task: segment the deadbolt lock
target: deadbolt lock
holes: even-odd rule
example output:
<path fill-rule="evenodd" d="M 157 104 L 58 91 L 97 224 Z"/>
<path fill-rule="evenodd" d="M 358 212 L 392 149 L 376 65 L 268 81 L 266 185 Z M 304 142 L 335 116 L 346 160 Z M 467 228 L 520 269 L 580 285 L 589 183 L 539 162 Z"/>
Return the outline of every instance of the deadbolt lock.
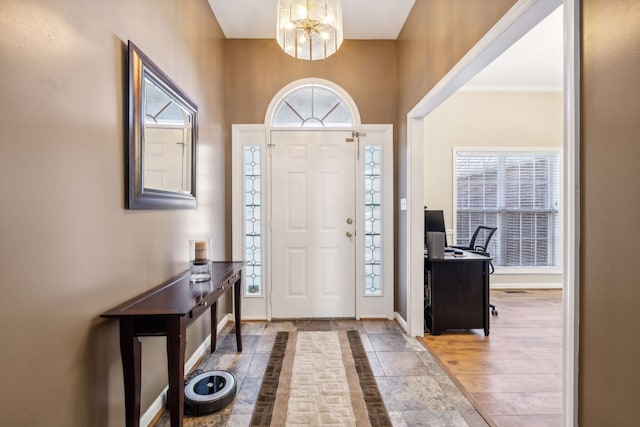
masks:
<path fill-rule="evenodd" d="M 353 223 L 353 219 L 351 218 L 347 218 L 346 221 L 347 224 L 351 224 Z"/>

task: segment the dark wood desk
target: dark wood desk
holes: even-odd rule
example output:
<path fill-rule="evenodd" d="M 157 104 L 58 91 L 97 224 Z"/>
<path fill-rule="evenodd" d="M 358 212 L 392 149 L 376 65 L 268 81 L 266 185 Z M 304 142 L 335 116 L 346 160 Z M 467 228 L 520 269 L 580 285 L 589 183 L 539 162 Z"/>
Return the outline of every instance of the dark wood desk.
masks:
<path fill-rule="evenodd" d="M 424 261 L 425 308 L 424 312 L 426 326 L 432 335 L 438 335 L 448 329 L 468 329 L 483 328 L 485 336 L 489 336 L 489 272 L 491 258 L 465 251 L 464 256 L 458 257 L 448 253 L 441 259 L 429 259 L 426 255 Z"/>
<path fill-rule="evenodd" d="M 213 262 L 211 281 L 192 283 L 188 280 L 190 276 L 188 271 L 102 314 L 102 317 L 119 319 L 120 327 L 120 343 L 124 381 L 126 421 L 126 427 L 139 427 L 140 415 L 141 371 L 141 347 L 140 336 L 166 336 L 168 365 L 168 399 L 170 411 L 171 425 L 175 427 L 182 426 L 184 407 L 184 366 L 186 339 L 186 327 L 207 310 L 210 309 L 211 321 L 211 352 L 215 351 L 217 328 L 217 301 L 228 289 L 233 289 L 236 342 L 238 351 L 242 351 L 240 304 L 242 296 L 242 282 L 243 262 Z"/>

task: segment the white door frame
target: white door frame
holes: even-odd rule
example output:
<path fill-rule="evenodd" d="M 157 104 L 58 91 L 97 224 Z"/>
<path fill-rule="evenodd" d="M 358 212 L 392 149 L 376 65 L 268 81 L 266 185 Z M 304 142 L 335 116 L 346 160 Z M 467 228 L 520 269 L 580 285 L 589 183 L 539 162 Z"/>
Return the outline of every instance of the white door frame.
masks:
<path fill-rule="evenodd" d="M 262 258 L 263 272 L 263 293 L 257 296 L 243 296 L 243 318 L 250 320 L 270 320 L 272 316 L 270 300 L 271 290 L 271 234 L 267 222 L 267 213 L 271 211 L 270 202 L 271 198 L 269 178 L 271 174 L 268 158 L 268 148 L 271 143 L 271 131 L 295 130 L 326 131 L 338 130 L 343 132 L 349 128 L 325 128 L 319 129 L 299 128 L 274 128 L 264 125 L 232 125 L 232 255 L 235 260 L 244 260 L 244 221 L 235 218 L 244 219 L 243 188 L 243 174 L 242 167 L 238 167 L 238 160 L 242 159 L 243 147 L 247 145 L 255 145 L 261 147 L 261 154 L 263 179 L 261 187 L 263 220 L 262 224 L 263 248 Z M 381 318 L 394 319 L 394 234 L 393 193 L 393 125 L 358 125 L 355 129 L 371 138 L 375 134 L 379 134 L 382 141 L 383 153 L 382 159 L 383 179 L 383 206 L 382 219 L 383 235 L 382 252 L 383 296 L 364 296 L 364 221 L 356 221 L 356 305 L 355 310 L 356 318 Z M 360 218 L 364 217 L 363 205 L 364 201 L 364 174 L 362 160 L 356 163 L 356 215 Z M 367 136 L 362 136 L 359 143 L 361 151 L 367 141 Z"/>
<path fill-rule="evenodd" d="M 480 71 L 561 4 L 564 6 L 564 101 L 565 128 L 564 143 L 565 161 L 564 204 L 565 208 L 563 250 L 564 255 L 563 316 L 563 426 L 577 426 L 577 409 L 579 301 L 579 269 L 580 221 L 579 200 L 580 82 L 580 0 L 519 0 L 502 18 L 449 72 L 407 115 L 407 217 L 406 242 L 407 264 L 401 267 L 407 270 L 407 332 L 413 336 L 422 336 L 424 327 L 423 310 L 423 207 L 424 203 L 423 182 L 423 146 L 425 139 L 424 118 Z"/>

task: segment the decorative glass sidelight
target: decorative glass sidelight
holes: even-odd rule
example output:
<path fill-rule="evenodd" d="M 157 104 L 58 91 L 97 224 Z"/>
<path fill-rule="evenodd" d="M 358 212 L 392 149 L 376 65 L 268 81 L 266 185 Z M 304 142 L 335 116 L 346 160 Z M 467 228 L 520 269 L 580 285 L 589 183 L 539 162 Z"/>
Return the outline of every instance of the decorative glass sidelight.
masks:
<path fill-rule="evenodd" d="M 262 296 L 262 226 L 261 211 L 262 207 L 261 176 L 261 147 L 257 145 L 245 145 L 244 150 L 243 168 L 244 186 L 244 239 L 246 271 L 245 276 L 245 296 Z"/>
<path fill-rule="evenodd" d="M 364 282 L 365 286 L 364 292 L 365 296 L 378 296 L 382 295 L 382 226 L 381 208 L 382 196 L 382 147 L 379 145 L 364 145 L 364 152 L 365 208 L 364 210 L 365 234 L 365 278 Z"/>

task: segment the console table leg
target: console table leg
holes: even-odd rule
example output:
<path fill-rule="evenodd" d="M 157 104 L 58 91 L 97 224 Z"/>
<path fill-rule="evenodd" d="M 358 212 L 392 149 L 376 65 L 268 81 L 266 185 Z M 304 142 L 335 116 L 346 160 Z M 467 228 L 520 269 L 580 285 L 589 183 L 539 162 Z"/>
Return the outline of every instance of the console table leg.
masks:
<path fill-rule="evenodd" d="M 242 278 L 241 278 L 235 282 L 234 287 L 234 291 L 233 295 L 234 299 L 235 323 L 235 331 L 237 347 L 237 351 L 240 352 L 242 351 L 241 325 L 241 310 L 242 288 Z"/>
<path fill-rule="evenodd" d="M 211 331 L 211 353 L 215 352 L 217 344 L 217 326 L 218 322 L 217 313 L 217 300 L 213 302 L 210 308 L 211 326 L 210 325 Z"/>
<path fill-rule="evenodd" d="M 185 316 L 174 316 L 167 318 L 167 342 L 168 376 L 169 383 L 168 392 L 168 397 L 171 425 L 173 427 L 181 427 L 184 413 L 184 364 L 186 340 L 186 320 Z"/>
<path fill-rule="evenodd" d="M 125 404 L 125 419 L 127 427 L 138 427 L 140 419 L 141 374 L 141 343 L 138 337 L 134 336 L 134 321 L 130 318 L 120 318 L 120 347 L 122 360 L 124 384 Z"/>

